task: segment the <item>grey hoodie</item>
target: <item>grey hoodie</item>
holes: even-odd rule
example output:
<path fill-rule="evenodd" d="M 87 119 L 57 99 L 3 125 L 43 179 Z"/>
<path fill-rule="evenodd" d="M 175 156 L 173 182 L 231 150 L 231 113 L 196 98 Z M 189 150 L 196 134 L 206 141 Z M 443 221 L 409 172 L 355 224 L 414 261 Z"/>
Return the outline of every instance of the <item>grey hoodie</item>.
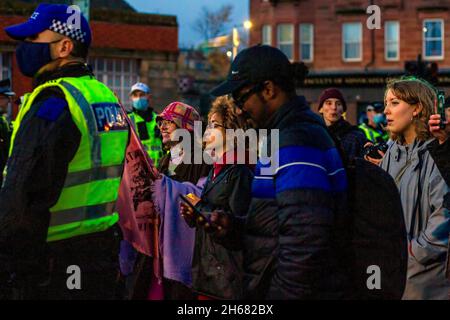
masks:
<path fill-rule="evenodd" d="M 407 281 L 403 299 L 448 299 L 450 284 L 445 277 L 445 264 L 450 228 L 450 211 L 443 206 L 444 195 L 449 192 L 449 187 L 444 180 L 433 159 L 427 149 L 427 145 L 433 141 L 420 142 L 416 140 L 411 145 L 400 145 L 398 142 L 391 144 L 380 166 L 387 171 L 394 179 L 399 188 L 412 255 L 410 253 L 408 261 Z"/>

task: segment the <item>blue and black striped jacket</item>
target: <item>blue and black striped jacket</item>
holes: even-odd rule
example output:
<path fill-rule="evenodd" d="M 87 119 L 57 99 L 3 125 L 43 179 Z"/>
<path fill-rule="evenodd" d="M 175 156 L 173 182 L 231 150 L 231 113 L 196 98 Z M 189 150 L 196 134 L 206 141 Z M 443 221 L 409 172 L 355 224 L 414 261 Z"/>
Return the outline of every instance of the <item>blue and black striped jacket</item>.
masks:
<path fill-rule="evenodd" d="M 266 128 L 279 130 L 279 150 L 273 155 L 278 162 L 272 175 L 262 175 L 261 170 L 264 166 L 259 162 L 256 168 L 254 181 L 252 187 L 252 200 L 246 222 L 244 244 L 244 263 L 247 294 L 248 298 L 293 299 L 302 299 L 339 298 L 342 293 L 340 274 L 337 270 L 337 261 L 334 238 L 337 222 L 345 212 L 347 181 L 346 175 L 341 158 L 321 118 L 312 112 L 303 97 L 296 97 L 277 111 Z"/>

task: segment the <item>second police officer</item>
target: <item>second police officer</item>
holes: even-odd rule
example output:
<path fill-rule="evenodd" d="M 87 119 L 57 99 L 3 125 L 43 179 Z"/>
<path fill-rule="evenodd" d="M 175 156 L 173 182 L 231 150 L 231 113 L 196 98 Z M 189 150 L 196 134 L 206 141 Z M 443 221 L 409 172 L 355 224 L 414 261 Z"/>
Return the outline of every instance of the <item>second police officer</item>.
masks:
<path fill-rule="evenodd" d="M 154 161 L 155 168 L 158 164 L 159 160 L 162 156 L 162 146 L 161 135 L 156 120 L 157 115 L 152 108 L 151 101 L 152 96 L 150 88 L 146 84 L 139 82 L 131 86 L 130 95 L 132 102 L 133 111 L 129 115 L 140 139 L 150 158 Z"/>

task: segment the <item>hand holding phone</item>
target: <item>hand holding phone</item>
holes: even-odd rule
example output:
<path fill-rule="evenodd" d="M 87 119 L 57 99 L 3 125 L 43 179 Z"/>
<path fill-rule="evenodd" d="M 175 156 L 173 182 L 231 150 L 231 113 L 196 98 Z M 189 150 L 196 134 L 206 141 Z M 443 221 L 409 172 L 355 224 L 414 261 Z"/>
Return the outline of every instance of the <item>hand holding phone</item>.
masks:
<path fill-rule="evenodd" d="M 191 225 L 190 221 L 196 224 L 201 225 L 207 228 L 213 227 L 209 218 L 201 212 L 192 204 L 191 200 L 187 196 L 181 195 L 180 196 L 181 200 L 182 198 L 183 204 L 188 207 L 184 209 L 182 204 L 181 208 L 181 212 L 182 216 L 186 219 L 189 225 Z"/>

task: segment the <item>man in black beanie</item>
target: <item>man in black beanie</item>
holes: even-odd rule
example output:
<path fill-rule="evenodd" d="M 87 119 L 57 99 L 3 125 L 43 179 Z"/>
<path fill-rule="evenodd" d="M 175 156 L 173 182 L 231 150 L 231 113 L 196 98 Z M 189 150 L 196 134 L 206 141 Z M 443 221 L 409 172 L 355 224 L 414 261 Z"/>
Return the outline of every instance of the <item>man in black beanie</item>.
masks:
<path fill-rule="evenodd" d="M 347 109 L 346 102 L 340 90 L 334 88 L 330 88 L 323 91 L 320 97 L 319 104 L 319 110 L 329 130 L 340 142 L 345 152 L 348 159 L 350 159 L 363 156 L 363 151 L 364 145 L 368 142 L 363 132 L 357 127 L 352 125 L 344 119 L 342 115 L 345 113 Z"/>

